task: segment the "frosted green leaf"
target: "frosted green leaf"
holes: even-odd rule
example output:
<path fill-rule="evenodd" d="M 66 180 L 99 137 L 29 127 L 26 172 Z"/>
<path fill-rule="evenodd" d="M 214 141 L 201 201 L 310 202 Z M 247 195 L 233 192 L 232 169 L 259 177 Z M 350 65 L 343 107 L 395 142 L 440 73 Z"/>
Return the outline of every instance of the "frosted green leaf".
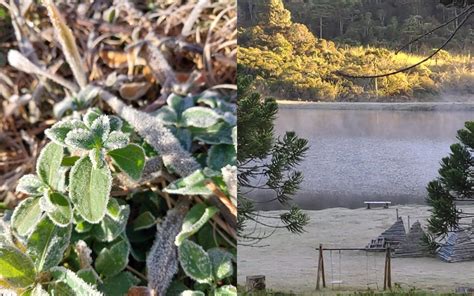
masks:
<path fill-rule="evenodd" d="M 218 248 L 213 248 L 207 251 L 211 261 L 213 275 L 216 281 L 218 281 L 233 275 L 233 268 L 232 261 L 233 255 L 229 252 L 225 251 L 224 249 Z"/>
<path fill-rule="evenodd" d="M 122 272 L 112 277 L 106 278 L 100 286 L 100 290 L 104 292 L 107 295 L 127 295 L 128 290 L 133 286 L 137 285 L 140 281 L 139 279 L 129 272 Z"/>
<path fill-rule="evenodd" d="M 120 131 L 122 128 L 123 123 L 122 118 L 121 120 L 118 116 L 110 115 L 107 117 L 109 118 L 110 130 L 113 131 Z"/>
<path fill-rule="evenodd" d="M 234 146 L 232 145 L 220 144 L 222 145 L 214 145 L 209 149 L 208 153 L 207 162 L 207 166 L 212 169 L 220 171 L 224 167 L 227 165 L 235 165 L 236 161 L 236 152 Z"/>
<path fill-rule="evenodd" d="M 88 130 L 84 129 L 74 129 L 67 134 L 65 141 L 66 144 L 74 148 L 79 149 L 88 150 L 93 149 L 95 145 L 93 133 Z"/>
<path fill-rule="evenodd" d="M 136 231 L 149 228 L 155 225 L 156 223 L 156 218 L 148 211 L 142 213 L 133 221 L 132 226 L 134 231 Z"/>
<path fill-rule="evenodd" d="M 0 244 L 9 245 L 14 245 L 13 241 L 13 237 L 11 232 L 10 225 L 5 222 L 5 221 L 0 219 Z"/>
<path fill-rule="evenodd" d="M 68 199 L 63 195 L 54 191 L 53 193 L 47 193 L 41 198 L 40 202 L 40 206 L 42 210 L 46 212 L 47 216 L 58 226 L 63 227 L 68 226 L 72 221 L 72 208 L 70 204 Z"/>
<path fill-rule="evenodd" d="M 53 142 L 51 142 L 45 146 L 41 152 L 38 158 L 36 167 L 37 173 L 39 177 L 42 181 L 50 186 L 54 189 L 58 189 L 58 185 L 60 184 L 62 178 L 60 169 L 61 165 L 62 159 L 64 155 L 63 147 Z"/>
<path fill-rule="evenodd" d="M 24 288 L 34 283 L 35 277 L 35 271 L 33 263 L 31 259 L 26 255 L 16 248 L 12 246 L 4 245 L 0 244 L 0 283 L 4 283 L 9 286 L 15 288 Z"/>
<path fill-rule="evenodd" d="M 12 220 L 11 224 L 13 229 L 21 236 L 25 236 L 31 232 L 41 218 L 40 198 L 36 197 L 31 197 L 24 200 L 18 204 L 14 211 L 12 216 Z"/>
<path fill-rule="evenodd" d="M 113 219 L 117 221 L 120 220 L 121 212 L 121 207 L 117 200 L 115 198 L 111 198 L 108 203 L 107 206 L 107 210 L 106 214 Z"/>
<path fill-rule="evenodd" d="M 90 129 L 92 133 L 95 140 L 96 144 L 100 144 L 105 143 L 109 135 L 110 131 L 110 124 L 108 116 L 104 115 L 101 115 L 93 121 L 93 122 Z"/>
<path fill-rule="evenodd" d="M 105 148 L 110 150 L 115 149 L 121 148 L 126 147 L 129 141 L 129 136 L 126 134 L 122 132 L 118 131 L 115 131 L 111 132 L 107 140 L 104 145 Z"/>
<path fill-rule="evenodd" d="M 138 181 L 141 177 L 145 163 L 145 154 L 143 149 L 141 146 L 134 144 L 130 144 L 125 147 L 113 150 L 108 152 L 108 154 L 112 159 L 115 165 L 116 165 L 127 175 L 131 178 Z"/>
<path fill-rule="evenodd" d="M 90 128 L 95 119 L 96 119 L 103 114 L 102 113 L 98 108 L 90 108 L 86 113 L 83 118 L 83 120 L 86 126 Z"/>
<path fill-rule="evenodd" d="M 99 148 L 95 148 L 91 150 L 90 149 L 88 154 L 93 166 L 95 169 L 103 167 L 105 163 L 105 155 L 103 149 Z"/>
<path fill-rule="evenodd" d="M 74 120 L 63 120 L 55 124 L 50 128 L 45 130 L 45 132 L 46 136 L 54 142 L 60 145 L 64 146 L 66 145 L 65 141 L 67 134 L 71 131 L 75 129 L 85 129 L 86 127 L 84 123 L 82 121 L 73 119 Z"/>
<path fill-rule="evenodd" d="M 64 251 L 68 247 L 71 234 L 72 227 L 71 223 L 68 227 L 60 227 L 56 225 L 47 217 L 43 217 L 28 238 L 27 243 L 27 254 L 32 258 L 37 271 L 44 271 L 59 264 L 62 260 Z"/>
<path fill-rule="evenodd" d="M 107 166 L 95 169 L 92 164 L 89 157 L 83 157 L 75 163 L 70 174 L 70 189 L 69 193 L 70 199 L 73 203 L 77 211 L 87 222 L 94 223 L 101 221 L 105 214 L 112 183 L 112 179 L 110 171 Z"/>
<path fill-rule="evenodd" d="M 207 283 L 211 282 L 212 272 L 211 262 L 209 256 L 202 247 L 195 243 L 191 241 L 186 239 L 181 244 L 178 249 L 180 263 L 185 273 L 191 278 L 199 283 Z"/>
<path fill-rule="evenodd" d="M 186 290 L 182 292 L 178 295 L 183 296 L 205 296 L 205 294 L 201 291 Z"/>
<path fill-rule="evenodd" d="M 128 204 L 120 207 L 120 212 L 118 218 L 115 219 L 110 217 L 109 215 L 105 215 L 103 219 L 101 220 L 99 224 L 94 225 L 92 232 L 97 239 L 101 241 L 110 242 L 116 239 L 125 229 L 129 215 L 130 211 Z"/>
<path fill-rule="evenodd" d="M 21 192 L 27 194 L 31 196 L 38 196 L 42 195 L 45 187 L 44 183 L 35 175 L 31 174 L 29 174 L 21 177 L 17 186 L 16 189 L 17 192 Z"/>
<path fill-rule="evenodd" d="M 222 286 L 217 289 L 216 290 L 214 294 L 216 296 L 237 296 L 237 290 L 235 286 L 229 285 L 224 285 L 226 286 Z"/>
<path fill-rule="evenodd" d="M 156 115 L 155 116 L 165 124 L 169 125 L 176 124 L 178 120 L 178 116 L 177 114 L 171 107 L 167 106 L 163 106 L 163 107 L 156 111 L 155 113 Z"/>
<path fill-rule="evenodd" d="M 167 186 L 164 191 L 171 194 L 190 195 L 208 195 L 212 194 L 212 190 L 208 189 L 205 183 L 207 179 L 205 175 L 202 172 L 202 170 L 196 170 L 195 172 L 188 176 L 177 180 Z"/>
<path fill-rule="evenodd" d="M 193 129 L 193 133 L 194 139 L 208 144 L 233 144 L 232 133 L 232 126 L 231 126 L 225 122 L 218 122 L 218 123 L 208 128 L 204 129 Z"/>
<path fill-rule="evenodd" d="M 185 126 L 191 126 L 201 128 L 207 128 L 212 126 L 217 123 L 221 116 L 215 111 L 209 108 L 201 107 L 193 107 L 184 111 L 182 115 L 182 121 Z"/>
<path fill-rule="evenodd" d="M 83 280 L 87 283 L 92 285 L 96 285 L 98 280 L 100 280 L 100 278 L 96 271 L 91 267 L 87 268 L 81 269 L 77 271 L 77 276 Z"/>
<path fill-rule="evenodd" d="M 181 231 L 177 236 L 174 243 L 178 246 L 183 242 L 183 240 L 188 238 L 197 232 L 198 232 L 201 227 L 215 215 L 219 210 L 215 207 L 208 207 L 204 204 L 195 204 L 187 214 L 184 219 Z"/>
<path fill-rule="evenodd" d="M 128 258 L 130 250 L 129 245 L 125 240 L 121 240 L 108 248 L 103 248 L 99 254 L 95 262 L 95 268 L 99 274 L 108 277 L 114 276 L 123 270 L 127 266 L 128 262 Z"/>
<path fill-rule="evenodd" d="M 189 108 L 193 106 L 194 104 L 193 98 L 189 97 L 182 97 L 178 95 L 174 94 L 170 94 L 170 95 L 167 99 L 167 105 L 173 109 L 175 111 L 179 118 L 184 111 Z"/>
<path fill-rule="evenodd" d="M 99 292 L 80 278 L 73 272 L 63 267 L 54 267 L 50 270 L 52 277 L 57 282 L 51 286 L 54 291 L 56 293 L 51 295 L 72 296 L 102 296 L 103 294 Z"/>

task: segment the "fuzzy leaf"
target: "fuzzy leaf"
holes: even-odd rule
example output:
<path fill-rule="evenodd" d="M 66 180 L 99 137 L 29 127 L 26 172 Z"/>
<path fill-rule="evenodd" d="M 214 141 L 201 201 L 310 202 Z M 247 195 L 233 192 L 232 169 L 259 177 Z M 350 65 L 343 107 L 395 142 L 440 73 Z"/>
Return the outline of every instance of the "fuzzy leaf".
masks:
<path fill-rule="evenodd" d="M 99 292 L 76 275 L 74 272 L 63 267 L 57 266 L 59 267 L 53 267 L 50 271 L 53 278 L 56 282 L 51 286 L 55 293 L 51 295 L 72 296 L 102 296 L 102 293 Z"/>
<path fill-rule="evenodd" d="M 90 161 L 89 157 L 83 157 L 75 163 L 70 174 L 70 193 L 69 191 L 70 198 L 79 214 L 87 221 L 91 223 L 97 223 L 102 220 L 105 214 L 112 183 L 112 179 L 110 171 L 107 166 L 95 169 Z"/>
<path fill-rule="evenodd" d="M 116 199 L 115 198 L 111 198 L 108 203 L 107 207 L 107 211 L 106 214 L 110 217 L 116 221 L 119 221 L 121 216 L 121 209 L 120 205 Z"/>
<path fill-rule="evenodd" d="M 195 243 L 191 241 L 186 239 L 181 244 L 178 249 L 179 256 L 179 260 L 184 271 L 188 276 L 199 283 L 207 283 L 211 282 L 212 272 L 211 262 L 209 256 L 202 247 Z"/>
<path fill-rule="evenodd" d="M 110 150 L 115 149 L 117 149 L 125 147 L 129 142 L 129 136 L 126 134 L 122 132 L 118 131 L 115 131 L 111 132 L 107 140 L 104 145 L 105 148 Z"/>
<path fill-rule="evenodd" d="M 54 142 L 60 145 L 64 146 L 66 145 L 65 141 L 67 134 L 71 131 L 75 129 L 85 129 L 86 127 L 82 121 L 78 120 L 63 120 L 55 124 L 50 128 L 45 130 L 45 132 L 46 136 Z"/>
<path fill-rule="evenodd" d="M 20 236 L 24 236 L 30 233 L 39 221 L 41 217 L 40 198 L 36 197 L 36 198 L 31 197 L 24 200 L 18 204 L 13 213 L 11 223 L 12 227 Z"/>
<path fill-rule="evenodd" d="M 72 208 L 70 204 L 68 199 L 63 195 L 54 191 L 53 193 L 48 193 L 43 196 L 40 201 L 40 206 L 42 210 L 46 212 L 47 216 L 57 225 L 61 227 L 68 226 L 72 221 Z"/>
<path fill-rule="evenodd" d="M 97 239 L 101 241 L 110 242 L 116 239 L 125 229 L 129 215 L 130 211 L 128 204 L 123 206 L 120 206 L 120 211 L 119 216 L 115 219 L 107 215 L 101 220 L 99 224 L 94 225 L 92 232 Z"/>
<path fill-rule="evenodd" d="M 84 122 L 86 126 L 90 128 L 95 119 L 96 119 L 103 114 L 102 113 L 98 108 L 90 108 L 83 117 L 83 122 Z"/>
<path fill-rule="evenodd" d="M 173 109 L 179 117 L 180 117 L 183 112 L 194 105 L 194 101 L 193 98 L 189 97 L 184 97 L 174 94 L 170 94 L 167 99 L 167 105 Z"/>
<path fill-rule="evenodd" d="M 201 128 L 207 128 L 212 126 L 217 123 L 221 116 L 215 111 L 209 108 L 201 107 L 193 107 L 184 111 L 182 115 L 182 121 L 185 126 L 191 126 Z"/>
<path fill-rule="evenodd" d="M 164 191 L 171 194 L 190 195 L 208 195 L 212 194 L 211 190 L 207 188 L 205 183 L 207 179 L 205 175 L 203 174 L 201 170 L 197 170 L 189 176 L 179 179 L 173 182 L 166 187 Z"/>
<path fill-rule="evenodd" d="M 235 165 L 236 161 L 236 152 L 234 146 L 232 145 L 220 144 L 222 145 L 213 145 L 210 149 L 208 153 L 207 162 L 207 166 L 212 169 L 220 171 L 224 167 L 227 165 Z"/>
<path fill-rule="evenodd" d="M 90 150 L 89 151 L 88 156 L 90 157 L 89 158 L 92 163 L 94 169 L 100 168 L 104 166 L 105 162 L 105 155 L 103 149 L 99 148 L 95 148 Z"/>
<path fill-rule="evenodd" d="M 141 146 L 134 144 L 130 144 L 126 146 L 126 147 L 109 151 L 108 154 L 112 159 L 115 164 L 126 174 L 131 178 L 135 180 L 140 180 L 141 176 L 145 163 L 145 156 L 143 148 Z"/>
<path fill-rule="evenodd" d="M 111 132 L 116 131 L 121 131 L 123 124 L 123 123 L 122 119 L 117 116 L 112 115 L 108 115 L 109 119 L 110 128 Z"/>
<path fill-rule="evenodd" d="M 211 248 L 208 252 L 211 262 L 212 267 L 213 275 L 216 281 L 218 281 L 233 275 L 233 268 L 232 261 L 233 255 L 229 252 L 225 251 L 224 249 L 218 248 Z"/>
<path fill-rule="evenodd" d="M 56 225 L 47 217 L 43 217 L 41 221 L 37 225 L 29 237 L 27 243 L 27 253 L 33 260 L 37 271 L 47 270 L 52 267 L 57 265 L 62 260 L 64 251 L 68 247 L 71 234 L 72 226 L 64 227 L 60 227 Z"/>
<path fill-rule="evenodd" d="M 95 147 L 94 137 L 91 131 L 84 129 L 74 129 L 67 134 L 65 141 L 66 144 L 74 148 L 78 149 L 89 150 Z"/>
<path fill-rule="evenodd" d="M 30 285 L 34 282 L 35 278 L 35 271 L 34 266 L 32 261 L 29 257 L 13 246 L 9 246 L 0 244 L 0 281 L 8 285 L 15 288 L 24 288 Z"/>
<path fill-rule="evenodd" d="M 176 247 L 174 243 L 174 239 L 181 229 L 183 220 L 186 212 L 176 207 L 167 212 L 167 214 L 163 221 L 159 224 L 157 226 L 156 238 L 147 256 L 146 261 L 148 280 L 148 287 L 157 291 L 158 295 L 164 295 L 172 281 L 172 280 L 178 269 L 178 261 Z"/>
<path fill-rule="evenodd" d="M 110 124 L 108 116 L 104 115 L 101 115 L 93 121 L 93 122 L 90 129 L 93 135 L 96 144 L 100 143 L 101 144 L 105 143 L 109 135 L 110 131 Z"/>
<path fill-rule="evenodd" d="M 167 106 L 164 106 L 155 112 L 156 116 L 159 120 L 163 121 L 164 124 L 170 125 L 175 124 L 178 122 L 178 118 L 177 114 L 171 107 Z"/>
<path fill-rule="evenodd" d="M 155 225 L 156 221 L 156 218 L 148 211 L 142 213 L 133 221 L 132 226 L 134 231 L 136 231 L 146 229 L 151 227 Z"/>
<path fill-rule="evenodd" d="M 92 285 L 96 285 L 98 280 L 100 280 L 100 278 L 96 271 L 93 268 L 89 267 L 90 268 L 81 269 L 77 271 L 77 276 L 79 277 L 87 283 Z"/>
<path fill-rule="evenodd" d="M 216 207 L 208 207 L 204 204 L 195 204 L 187 214 L 184 219 L 184 220 L 181 232 L 178 235 L 175 240 L 175 243 L 178 247 L 183 241 L 183 240 L 191 236 L 197 232 L 205 223 L 211 219 L 213 215 L 219 211 Z"/>
<path fill-rule="evenodd" d="M 58 189 L 60 183 L 62 178 L 60 169 L 61 165 L 62 159 L 64 155 L 63 147 L 53 142 L 51 142 L 45 146 L 41 152 L 38 158 L 36 167 L 37 173 L 40 179 L 46 184 L 50 186 L 54 189 Z"/>
<path fill-rule="evenodd" d="M 32 174 L 27 174 L 29 175 L 25 175 L 20 179 L 16 189 L 17 192 L 21 192 L 27 194 L 31 196 L 41 196 L 43 193 L 44 188 L 44 184 L 37 176 Z"/>
<path fill-rule="evenodd" d="M 222 286 L 217 289 L 216 290 L 214 294 L 216 296 L 237 296 L 237 290 L 235 286 L 229 285 L 224 285 L 226 286 Z"/>
<path fill-rule="evenodd" d="M 37 284 L 32 288 L 31 288 L 20 295 L 23 296 L 49 296 L 48 292 L 46 291 L 42 288 L 41 284 Z"/>
<path fill-rule="evenodd" d="M 130 250 L 129 244 L 124 239 L 112 245 L 110 248 L 105 248 L 99 253 L 97 258 L 95 262 L 95 267 L 98 273 L 104 276 L 109 277 L 116 275 L 120 272 L 127 266 L 128 262 L 128 258 Z"/>
<path fill-rule="evenodd" d="M 127 295 L 128 290 L 133 286 L 137 285 L 140 281 L 139 279 L 129 272 L 122 272 L 112 277 L 106 278 L 100 286 L 100 290 L 104 292 L 107 295 Z"/>

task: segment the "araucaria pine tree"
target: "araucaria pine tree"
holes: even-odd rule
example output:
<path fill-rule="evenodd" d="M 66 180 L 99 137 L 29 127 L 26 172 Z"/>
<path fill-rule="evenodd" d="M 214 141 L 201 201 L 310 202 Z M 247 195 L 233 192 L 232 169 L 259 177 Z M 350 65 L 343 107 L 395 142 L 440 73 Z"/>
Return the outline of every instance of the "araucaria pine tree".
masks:
<path fill-rule="evenodd" d="M 252 245 L 256 244 L 273 233 L 276 228 L 285 228 L 294 233 L 301 233 L 309 218 L 298 208 L 291 204 L 291 200 L 303 179 L 302 173 L 294 169 L 301 162 L 308 148 L 307 141 L 296 136 L 295 132 L 288 132 L 281 138 L 274 138 L 274 122 L 278 109 L 276 101 L 270 98 L 263 98 L 253 89 L 253 80 L 252 76 L 239 75 L 238 80 L 238 175 L 239 190 L 238 195 L 238 230 L 241 244 Z M 275 195 L 265 200 L 258 200 L 260 204 L 276 201 L 290 209 L 279 215 L 272 215 L 258 211 L 255 207 L 256 201 L 247 195 L 253 190 L 270 190 Z M 268 232 L 259 232 L 255 230 L 258 224 L 269 228 Z"/>
<path fill-rule="evenodd" d="M 461 142 L 452 145 L 450 155 L 442 159 L 438 178 L 430 182 L 427 187 L 428 193 L 427 203 L 432 207 L 428 227 L 430 232 L 436 235 L 442 235 L 448 232 L 459 228 L 459 220 L 470 215 L 456 208 L 456 201 L 463 200 L 472 200 L 474 203 L 474 121 L 465 122 L 465 129 L 459 130 L 457 134 L 457 139 Z"/>

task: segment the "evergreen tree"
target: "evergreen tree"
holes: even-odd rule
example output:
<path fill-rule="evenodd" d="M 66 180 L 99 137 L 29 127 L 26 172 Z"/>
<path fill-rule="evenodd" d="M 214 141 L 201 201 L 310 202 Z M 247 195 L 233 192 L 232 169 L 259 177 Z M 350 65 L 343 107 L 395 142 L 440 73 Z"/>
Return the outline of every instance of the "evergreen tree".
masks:
<path fill-rule="evenodd" d="M 282 0 L 265 0 L 261 7 L 262 13 L 257 23 L 276 27 L 286 27 L 291 25 L 291 14 L 284 6 Z"/>
<path fill-rule="evenodd" d="M 273 125 L 278 109 L 276 101 L 271 98 L 263 98 L 254 90 L 252 77 L 247 75 L 239 75 L 237 80 L 238 88 L 238 173 L 238 230 L 241 244 L 253 245 L 258 243 L 263 239 L 271 235 L 276 228 L 284 228 L 294 233 L 301 233 L 309 218 L 298 208 L 291 204 L 291 198 L 296 192 L 303 179 L 302 173 L 294 169 L 301 162 L 308 148 L 307 141 L 296 136 L 295 132 L 288 132 L 281 138 L 275 138 Z M 247 195 L 254 190 L 270 190 L 274 193 L 274 197 L 257 203 L 267 203 L 276 201 L 285 206 L 290 206 L 289 210 L 280 215 L 273 216 L 259 211 L 255 208 L 255 201 Z M 270 228 L 270 233 L 257 233 L 253 230 L 256 223 Z"/>
<path fill-rule="evenodd" d="M 474 203 L 474 121 L 465 122 L 465 129 L 459 130 L 457 136 L 460 143 L 452 144 L 450 155 L 442 159 L 438 178 L 427 185 L 428 194 L 427 203 L 432 207 L 431 212 L 431 216 L 428 220 L 429 224 L 428 228 L 430 232 L 436 235 L 442 235 L 459 227 L 459 220 L 468 213 L 462 212 L 456 208 L 456 200 L 472 200 Z"/>

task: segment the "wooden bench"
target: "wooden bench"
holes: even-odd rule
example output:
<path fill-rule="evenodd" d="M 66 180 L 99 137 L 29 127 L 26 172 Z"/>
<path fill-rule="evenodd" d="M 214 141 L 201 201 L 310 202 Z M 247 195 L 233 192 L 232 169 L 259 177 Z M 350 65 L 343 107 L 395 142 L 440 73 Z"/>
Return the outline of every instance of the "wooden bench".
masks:
<path fill-rule="evenodd" d="M 391 203 L 390 201 L 363 201 L 365 202 L 363 203 L 367 205 L 367 209 L 370 209 L 371 207 L 371 205 L 384 205 L 384 208 L 388 208 Z"/>

